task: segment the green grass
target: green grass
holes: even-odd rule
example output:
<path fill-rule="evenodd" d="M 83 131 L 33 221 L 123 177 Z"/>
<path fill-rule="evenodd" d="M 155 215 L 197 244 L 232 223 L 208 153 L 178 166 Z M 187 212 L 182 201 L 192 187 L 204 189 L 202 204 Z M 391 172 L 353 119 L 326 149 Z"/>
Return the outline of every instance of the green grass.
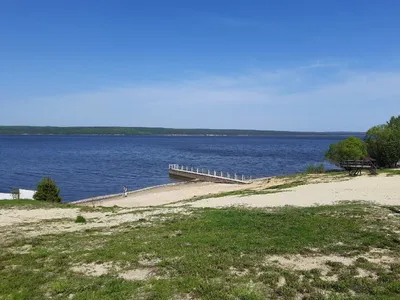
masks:
<path fill-rule="evenodd" d="M 42 201 L 25 199 L 20 199 L 16 200 L 0 200 L 0 209 L 8 209 L 12 208 L 21 209 L 34 209 L 41 208 L 45 209 L 52 208 L 61 208 L 65 209 L 72 208 L 78 208 L 81 212 L 101 211 L 105 212 L 107 211 L 112 212 L 116 212 L 122 209 L 119 207 L 102 207 L 82 206 L 66 203 L 58 203 Z"/>
<path fill-rule="evenodd" d="M 320 272 L 287 270 L 277 266 L 264 264 L 268 255 L 290 255 L 294 254 L 311 255 L 317 249 L 321 255 L 331 254 L 349 256 L 366 253 L 372 248 L 388 249 L 399 256 L 400 250 L 400 239 L 394 231 L 399 229 L 399 218 L 385 218 L 393 210 L 361 204 L 347 204 L 330 207 L 324 206 L 308 208 L 298 208 L 288 207 L 266 211 L 236 208 L 195 210 L 191 215 L 172 215 L 168 218 L 153 222 L 153 226 L 142 226 L 140 222 L 122 224 L 110 235 L 102 235 L 103 229 L 93 229 L 78 232 L 17 239 L 0 247 L 0 299 L 43 299 L 45 294 L 47 298 L 65 299 L 69 297 L 76 299 L 184 299 L 188 295 L 196 299 L 292 299 L 301 294 L 307 299 L 322 299 L 327 292 L 335 299 L 349 299 L 353 290 L 360 299 L 398 299 L 400 295 L 400 264 L 392 264 L 387 268 L 358 259 L 349 267 L 330 262 L 331 272 L 340 278 L 337 282 L 322 281 Z M 142 281 L 129 281 L 119 278 L 115 270 L 99 277 L 89 276 L 73 272 L 70 267 L 74 265 L 112 263 L 121 269 L 118 273 L 142 267 L 140 261 L 144 259 L 157 259 L 152 267 L 159 278 L 152 278 Z M 358 267 L 376 272 L 378 279 L 356 278 Z M 18 253 L 15 249 L 28 244 L 32 246 L 28 253 Z M 231 268 L 244 273 L 243 277 L 232 274 Z M 284 286 L 277 285 L 281 276 L 287 280 Z M 301 274 L 308 280 L 299 280 Z"/>
<path fill-rule="evenodd" d="M 82 216 L 80 215 L 76 217 L 75 223 L 86 223 L 86 219 Z"/>
<path fill-rule="evenodd" d="M 295 187 L 302 185 L 307 184 L 307 181 L 305 180 L 294 180 L 296 181 L 281 184 L 273 186 L 270 187 L 266 189 L 267 191 L 274 190 L 280 190 L 287 189 Z"/>
<path fill-rule="evenodd" d="M 306 171 L 307 174 L 320 174 L 325 173 L 325 168 L 323 164 L 318 164 L 320 165 L 311 165 L 307 166 Z"/>
<path fill-rule="evenodd" d="M 0 208 L 20 207 L 29 208 L 44 208 L 63 207 L 67 207 L 68 205 L 60 203 L 56 203 L 41 201 L 33 200 L 21 199 L 15 200 L 1 200 L 0 203 Z"/>
<path fill-rule="evenodd" d="M 391 176 L 400 175 L 400 169 L 381 169 L 383 170 L 378 170 L 378 173 L 385 174 L 388 176 Z"/>

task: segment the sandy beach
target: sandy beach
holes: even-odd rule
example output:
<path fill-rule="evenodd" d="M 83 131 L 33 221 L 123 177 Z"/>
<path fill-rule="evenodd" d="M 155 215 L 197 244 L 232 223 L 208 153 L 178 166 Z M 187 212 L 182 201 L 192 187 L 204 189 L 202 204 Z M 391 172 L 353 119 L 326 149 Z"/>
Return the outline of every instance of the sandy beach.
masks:
<path fill-rule="evenodd" d="M 83 205 L 96 206 L 142 207 L 163 205 L 174 206 L 189 205 L 195 207 L 222 207 L 242 205 L 252 207 L 272 207 L 289 205 L 298 206 L 327 205 L 334 204 L 340 201 L 367 201 L 385 205 L 400 205 L 400 177 L 382 174 L 378 176 L 371 176 L 365 175 L 353 178 L 345 176 L 308 176 L 306 184 L 294 187 L 280 189 L 275 193 L 269 193 L 254 195 L 239 194 L 221 197 L 215 197 L 216 194 L 243 190 L 260 191 L 286 183 L 295 182 L 299 178 L 276 178 L 259 180 L 247 185 L 218 184 L 214 183 L 195 182 L 172 186 L 165 186 L 131 194 L 126 197 L 121 197 L 83 204 Z M 192 199 L 195 197 L 203 199 Z"/>
<path fill-rule="evenodd" d="M 221 198 L 215 198 L 205 199 L 189 203 L 193 207 L 223 207 L 235 205 L 242 205 L 252 207 L 273 207 L 289 205 L 303 207 L 317 205 L 329 205 L 336 204 L 341 201 L 364 201 L 371 202 L 382 205 L 400 205 L 400 177 L 396 176 L 391 177 L 381 176 L 376 177 L 362 176 L 345 181 L 311 184 L 296 187 L 284 190 L 280 192 L 272 194 L 244 196 L 229 196 Z"/>
<path fill-rule="evenodd" d="M 84 203 L 81 205 L 96 206 L 103 206 L 108 207 L 116 205 L 122 207 L 131 207 L 156 206 L 168 204 L 210 194 L 214 194 L 243 189 L 249 187 L 248 185 L 224 184 L 201 182 L 190 182 L 182 184 L 161 186 L 137 192 L 129 193 L 127 197 L 118 197 L 92 202 Z"/>

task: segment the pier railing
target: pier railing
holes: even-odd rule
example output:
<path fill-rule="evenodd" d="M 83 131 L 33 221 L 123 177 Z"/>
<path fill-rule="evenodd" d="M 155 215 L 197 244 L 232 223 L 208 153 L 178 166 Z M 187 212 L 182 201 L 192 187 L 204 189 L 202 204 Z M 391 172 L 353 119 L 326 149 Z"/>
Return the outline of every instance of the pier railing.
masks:
<path fill-rule="evenodd" d="M 175 164 L 170 164 L 168 169 L 172 170 L 190 173 L 209 176 L 210 177 L 215 177 L 224 179 L 228 179 L 240 181 L 244 181 L 243 182 L 252 180 L 252 176 L 247 176 L 235 173 L 224 172 L 220 171 L 212 170 L 202 168 L 198 168 L 186 166 Z"/>

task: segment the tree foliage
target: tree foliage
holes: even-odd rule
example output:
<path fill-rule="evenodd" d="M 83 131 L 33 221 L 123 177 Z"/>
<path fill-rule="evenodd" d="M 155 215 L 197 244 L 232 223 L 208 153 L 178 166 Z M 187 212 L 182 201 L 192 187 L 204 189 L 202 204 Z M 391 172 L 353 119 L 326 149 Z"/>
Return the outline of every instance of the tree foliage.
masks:
<path fill-rule="evenodd" d="M 357 160 L 365 158 L 368 156 L 367 147 L 365 143 L 360 139 L 356 137 L 350 137 L 346 139 L 337 143 L 331 144 L 329 150 L 325 154 L 326 159 L 331 162 L 337 165 L 342 161 L 347 160 Z"/>
<path fill-rule="evenodd" d="M 381 167 L 395 167 L 400 160 L 400 116 L 396 117 L 392 117 L 386 124 L 382 125 L 375 126 L 368 130 L 365 139 L 367 145 L 367 149 L 371 157 L 377 160 L 377 164 Z"/>
<path fill-rule="evenodd" d="M 60 190 L 57 186 L 54 180 L 53 180 L 49 177 L 45 177 L 39 182 L 37 186 L 37 190 L 33 197 L 36 200 L 51 202 L 61 202 Z"/>

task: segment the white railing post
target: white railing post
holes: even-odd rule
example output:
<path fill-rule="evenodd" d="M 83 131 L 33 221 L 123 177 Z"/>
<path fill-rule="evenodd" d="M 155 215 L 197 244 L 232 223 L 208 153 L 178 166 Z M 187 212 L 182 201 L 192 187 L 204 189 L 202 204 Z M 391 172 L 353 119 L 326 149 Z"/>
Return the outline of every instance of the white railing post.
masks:
<path fill-rule="evenodd" d="M 208 170 L 208 175 L 210 175 L 210 170 Z"/>
<path fill-rule="evenodd" d="M 223 177 L 223 172 L 221 170 L 221 175 L 219 176 Z"/>
<path fill-rule="evenodd" d="M 214 169 L 214 176 L 216 176 L 216 171 Z"/>
<path fill-rule="evenodd" d="M 246 180 L 244 179 L 244 175 L 242 175 L 242 181 Z"/>
<path fill-rule="evenodd" d="M 228 172 L 227 174 L 227 178 L 230 178 L 230 174 Z"/>
<path fill-rule="evenodd" d="M 199 173 L 199 169 L 197 167 L 196 169 L 196 173 Z"/>
<path fill-rule="evenodd" d="M 193 167 L 191 167 L 191 172 L 193 172 Z"/>

